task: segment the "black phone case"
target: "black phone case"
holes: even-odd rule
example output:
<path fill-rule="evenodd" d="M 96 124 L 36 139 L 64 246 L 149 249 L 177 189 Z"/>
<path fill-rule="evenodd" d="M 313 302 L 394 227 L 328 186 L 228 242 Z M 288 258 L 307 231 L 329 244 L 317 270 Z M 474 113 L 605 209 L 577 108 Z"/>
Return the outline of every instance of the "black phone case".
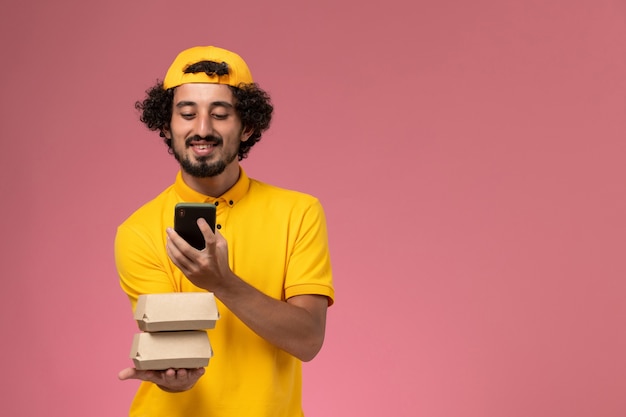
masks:
<path fill-rule="evenodd" d="M 179 203 L 175 206 L 174 227 L 175 231 L 192 246 L 199 250 L 205 249 L 205 240 L 197 224 L 197 219 L 201 218 L 205 219 L 213 231 L 215 231 L 216 208 L 214 204 L 208 203 Z"/>

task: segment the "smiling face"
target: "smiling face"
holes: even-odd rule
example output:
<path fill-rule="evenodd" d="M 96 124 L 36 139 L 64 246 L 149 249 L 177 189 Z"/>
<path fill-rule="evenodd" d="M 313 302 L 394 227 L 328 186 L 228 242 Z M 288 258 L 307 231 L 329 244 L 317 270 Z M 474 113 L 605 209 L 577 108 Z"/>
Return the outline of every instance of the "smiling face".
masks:
<path fill-rule="evenodd" d="M 189 83 L 177 87 L 174 92 L 171 123 L 168 129 L 163 132 L 167 138 L 172 140 L 172 148 L 174 155 L 179 162 L 183 171 L 193 177 L 200 178 L 217 177 L 230 167 L 238 168 L 237 156 L 240 142 L 247 140 L 251 134 L 244 131 L 241 121 L 235 110 L 235 100 L 228 85 L 204 83 Z"/>

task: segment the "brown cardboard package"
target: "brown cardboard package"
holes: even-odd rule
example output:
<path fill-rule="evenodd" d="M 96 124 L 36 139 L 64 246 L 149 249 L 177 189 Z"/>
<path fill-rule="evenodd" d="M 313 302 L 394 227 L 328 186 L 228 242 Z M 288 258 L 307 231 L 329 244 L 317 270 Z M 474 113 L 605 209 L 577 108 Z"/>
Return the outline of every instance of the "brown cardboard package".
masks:
<path fill-rule="evenodd" d="M 130 356 L 137 370 L 162 370 L 172 368 L 195 368 L 206 367 L 213 353 L 206 331 L 193 331 L 160 332 L 154 333 L 141 332 L 134 335 Z"/>
<path fill-rule="evenodd" d="M 139 295 L 134 315 L 140 330 L 148 332 L 194 330 L 211 329 L 215 327 L 215 323 L 219 316 L 215 299 L 213 293 L 207 292 L 187 292 L 183 293 L 164 293 Z"/>

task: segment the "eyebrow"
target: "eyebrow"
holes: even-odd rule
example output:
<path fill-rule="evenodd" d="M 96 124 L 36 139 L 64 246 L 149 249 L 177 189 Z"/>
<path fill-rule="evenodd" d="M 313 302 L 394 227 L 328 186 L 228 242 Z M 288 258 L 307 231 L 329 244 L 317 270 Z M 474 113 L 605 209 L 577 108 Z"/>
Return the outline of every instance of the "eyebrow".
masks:
<path fill-rule="evenodd" d="M 231 103 L 224 101 L 215 101 L 210 103 L 212 107 L 217 107 L 234 108 L 234 107 Z M 197 104 L 196 102 L 190 101 L 181 101 L 177 103 L 176 103 L 175 107 L 180 108 L 188 106 L 196 106 Z"/>

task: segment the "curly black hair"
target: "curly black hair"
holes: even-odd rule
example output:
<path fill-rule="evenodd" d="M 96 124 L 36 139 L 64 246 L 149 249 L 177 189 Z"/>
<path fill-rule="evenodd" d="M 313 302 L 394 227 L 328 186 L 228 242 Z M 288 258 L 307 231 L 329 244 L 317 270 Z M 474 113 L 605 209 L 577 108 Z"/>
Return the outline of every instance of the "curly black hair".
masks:
<path fill-rule="evenodd" d="M 247 141 L 241 142 L 238 152 L 238 160 L 246 158 L 252 146 L 260 140 L 264 131 L 268 129 L 271 121 L 273 109 L 269 95 L 255 83 L 250 84 L 242 84 L 237 87 L 229 86 L 235 99 L 235 109 L 241 120 L 244 129 L 249 129 L 254 131 Z M 161 136 L 168 147 L 170 153 L 173 153 L 171 140 L 165 137 L 163 130 L 169 127 L 171 121 L 174 92 L 175 88 L 164 89 L 162 81 L 157 80 L 156 84 L 147 90 L 145 100 L 135 102 L 135 109 L 141 112 L 139 120 L 153 131 L 159 131 Z M 224 63 L 219 64 L 208 61 L 204 61 L 211 64 L 207 70 L 201 63 L 193 64 L 187 68 L 185 72 L 200 72 L 215 73 L 223 76 Z"/>

